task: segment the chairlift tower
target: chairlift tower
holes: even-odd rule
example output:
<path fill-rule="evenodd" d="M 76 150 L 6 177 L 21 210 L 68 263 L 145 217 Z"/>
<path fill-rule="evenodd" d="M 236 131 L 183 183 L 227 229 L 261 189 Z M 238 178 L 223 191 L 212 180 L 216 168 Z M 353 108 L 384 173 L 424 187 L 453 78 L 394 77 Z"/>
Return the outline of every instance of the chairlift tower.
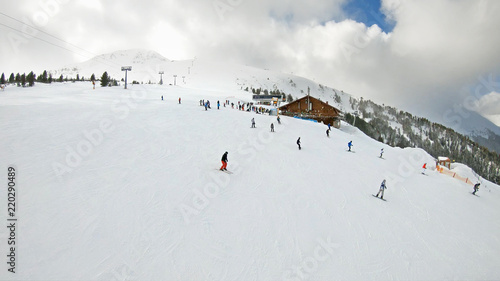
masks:
<path fill-rule="evenodd" d="M 131 71 L 132 67 L 130 66 L 124 66 L 120 68 L 122 69 L 120 70 L 125 71 L 125 84 L 124 89 L 127 89 L 127 71 Z"/>
<path fill-rule="evenodd" d="M 159 84 L 162 85 L 163 83 L 162 76 L 164 73 L 164 71 L 159 71 L 160 76 L 160 80 Z"/>

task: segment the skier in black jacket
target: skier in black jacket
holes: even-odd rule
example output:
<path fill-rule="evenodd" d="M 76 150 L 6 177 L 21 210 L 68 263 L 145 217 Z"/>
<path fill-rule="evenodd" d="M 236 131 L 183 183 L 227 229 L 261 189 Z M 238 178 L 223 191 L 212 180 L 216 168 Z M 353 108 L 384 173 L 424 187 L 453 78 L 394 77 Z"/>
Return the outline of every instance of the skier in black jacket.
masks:
<path fill-rule="evenodd" d="M 299 144 L 301 144 L 300 140 L 300 136 L 297 141 L 297 144 L 300 151 L 301 149 L 301 145 Z"/>
<path fill-rule="evenodd" d="M 226 170 L 228 160 L 227 157 L 228 152 L 226 151 L 223 155 L 221 160 L 222 164 L 221 168 L 220 169 L 220 170 L 227 171 L 227 168 Z"/>
<path fill-rule="evenodd" d="M 474 191 L 472 193 L 474 196 L 475 194 L 478 190 L 480 185 L 480 183 L 476 183 L 474 186 Z"/>

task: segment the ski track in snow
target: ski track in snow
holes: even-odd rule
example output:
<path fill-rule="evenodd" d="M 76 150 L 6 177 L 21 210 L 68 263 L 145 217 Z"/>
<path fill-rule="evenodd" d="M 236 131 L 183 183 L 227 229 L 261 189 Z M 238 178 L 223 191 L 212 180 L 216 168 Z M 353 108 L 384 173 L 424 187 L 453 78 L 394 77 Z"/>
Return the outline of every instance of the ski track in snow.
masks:
<path fill-rule="evenodd" d="M 470 186 L 428 169 L 426 178 L 420 175 L 421 164 L 397 183 L 388 182 L 384 202 L 372 196 L 389 172 L 396 174 L 403 160 L 411 159 L 411 149 L 391 148 L 368 138 L 356 129 L 344 123 L 340 130 L 332 129 L 329 139 L 325 135 L 325 125 L 282 116 L 282 124 L 277 124 L 276 117 L 235 110 L 227 107 L 216 110 L 217 98 L 222 102 L 230 95 L 232 100 L 250 101 L 248 92 L 193 89 L 185 87 L 134 85 L 127 91 L 116 87 L 88 90 L 88 83 L 67 83 L 23 89 L 10 87 L 0 95 L 0 128 L 5 134 L 0 140 L 3 168 L 13 163 L 18 167 L 19 201 L 19 272 L 14 276 L 0 271 L 1 280 L 84 280 L 425 280 L 460 279 L 479 280 L 500 278 L 500 245 L 499 188 L 487 181 L 478 198 L 470 195 Z M 114 126 L 69 173 L 57 178 L 53 168 L 54 163 L 66 164 L 68 149 L 76 150 L 80 142 L 86 140 L 85 133 L 95 130 L 105 118 Z M 228 174 L 217 171 L 223 151 L 229 151 Z M 209 98 L 213 108 L 206 111 L 198 101 Z M 351 139 L 356 153 L 346 153 L 347 144 Z M 191 207 L 195 214 L 182 213 L 181 205 Z M 331 241 L 331 248 L 325 250 L 321 241 Z M 257 129 L 249 129 L 252 117 L 256 120 Z M 130 99 L 133 93 L 142 93 L 141 99 Z M 382 147 L 385 151 L 383 161 L 377 157 Z M 115 102 L 128 97 L 130 105 Z M 298 150 L 296 142 L 300 136 L 303 150 Z M 0 241 L 6 241 L 7 233 L 1 231 Z M 275 133 L 268 132 L 272 121 L 275 125 Z M 325 254 L 325 258 L 318 258 L 317 253 Z"/>

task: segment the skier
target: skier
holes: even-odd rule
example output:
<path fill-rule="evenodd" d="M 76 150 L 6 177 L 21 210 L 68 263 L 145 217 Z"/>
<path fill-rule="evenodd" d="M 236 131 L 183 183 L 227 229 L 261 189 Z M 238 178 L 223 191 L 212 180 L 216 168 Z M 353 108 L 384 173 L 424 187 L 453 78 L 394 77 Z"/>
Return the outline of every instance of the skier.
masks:
<path fill-rule="evenodd" d="M 227 156 L 228 152 L 226 151 L 223 155 L 221 159 L 222 165 L 220 169 L 222 171 L 227 171 L 227 163 L 228 161 Z"/>
<path fill-rule="evenodd" d="M 181 104 L 181 97 L 179 97 L 178 102 L 179 100 L 179 104 Z"/>
<path fill-rule="evenodd" d="M 329 122 L 328 126 L 328 130 L 331 130 L 331 124 Z"/>
<path fill-rule="evenodd" d="M 351 151 L 351 147 L 353 146 L 352 141 L 352 139 L 348 144 L 348 151 Z"/>
<path fill-rule="evenodd" d="M 205 109 L 207 112 L 208 103 L 204 103 Z"/>
<path fill-rule="evenodd" d="M 161 99 L 163 102 L 163 96 L 162 94 Z"/>
<path fill-rule="evenodd" d="M 379 194 L 381 194 L 381 197 L 379 198 L 383 199 L 384 191 L 384 190 L 388 188 L 386 187 L 385 183 L 386 185 L 386 180 L 384 179 L 380 186 L 379 191 L 375 197 L 378 197 Z"/>
<path fill-rule="evenodd" d="M 95 81 L 93 80 L 92 79 L 93 89 L 95 89 Z"/>
<path fill-rule="evenodd" d="M 217 109 L 219 109 L 220 105 L 219 99 L 217 102 Z"/>
<path fill-rule="evenodd" d="M 327 137 L 329 137 L 329 134 L 330 130 L 328 128 L 326 131 Z"/>
<path fill-rule="evenodd" d="M 210 110 L 211 109 L 210 105 L 210 101 L 208 99 L 207 102 L 207 106 Z"/>
<path fill-rule="evenodd" d="M 474 196 L 475 194 L 478 190 L 480 185 L 480 183 L 476 183 L 474 186 L 474 191 L 472 193 Z"/>
<path fill-rule="evenodd" d="M 422 173 L 423 174 L 425 175 L 426 167 L 426 163 L 423 163 L 425 164 L 421 167 L 423 168 Z"/>
<path fill-rule="evenodd" d="M 382 158 L 384 151 L 384 150 L 382 147 L 379 158 Z"/>
<path fill-rule="evenodd" d="M 301 145 L 299 144 L 301 144 L 300 140 L 300 136 L 297 141 L 297 144 L 300 151 L 301 149 Z"/>
<path fill-rule="evenodd" d="M 278 117 L 277 115 L 277 120 L 278 124 L 281 124 L 280 119 L 279 115 Z"/>
<path fill-rule="evenodd" d="M 270 126 L 271 128 L 271 132 L 274 132 L 274 125 L 272 122 Z"/>
<path fill-rule="evenodd" d="M 255 125 L 255 121 L 253 117 L 251 121 L 252 123 L 251 129 L 252 128 L 256 128 Z"/>

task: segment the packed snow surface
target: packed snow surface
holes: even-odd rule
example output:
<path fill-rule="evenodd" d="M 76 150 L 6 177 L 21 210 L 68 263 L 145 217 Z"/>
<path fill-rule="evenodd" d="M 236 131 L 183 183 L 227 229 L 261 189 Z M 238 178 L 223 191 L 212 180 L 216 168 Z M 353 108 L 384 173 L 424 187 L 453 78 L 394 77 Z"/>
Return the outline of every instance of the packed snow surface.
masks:
<path fill-rule="evenodd" d="M 216 85 L 208 88 L 181 86 L 130 85 L 128 90 L 118 87 L 92 89 L 89 82 L 45 85 L 39 84 L 32 88 L 7 87 L 0 95 L 0 158 L 5 187 L 8 167 L 16 168 L 16 274 L 9 272 L 8 257 L 7 188 L 0 189 L 1 219 L 5 225 L 0 232 L 0 242 L 4 260 L 0 275 L 0 280 L 456 280 L 500 280 L 500 191 L 498 186 L 483 180 L 477 197 L 471 194 L 471 186 L 429 169 L 422 174 L 422 164 L 433 167 L 434 159 L 420 149 L 392 148 L 371 139 L 344 122 L 340 130 L 332 129 L 328 139 L 325 125 L 283 116 L 281 126 L 274 117 L 221 106 L 224 101 L 250 101 L 251 94 L 242 90 L 218 91 Z M 231 174 L 219 171 L 221 155 L 227 150 Z M 383 201 L 374 197 L 383 179 L 388 181 Z M 199 104 L 202 99 L 211 101 L 211 109 L 207 110 Z M 347 152 L 347 143 L 353 140 L 353 152 Z M 300 136 L 302 149 L 298 149 L 296 141 Z M 275 133 L 270 132 L 270 123 L 275 124 Z M 257 128 L 249 128 L 254 117 Z M 381 147 L 386 152 L 379 158 Z"/>

